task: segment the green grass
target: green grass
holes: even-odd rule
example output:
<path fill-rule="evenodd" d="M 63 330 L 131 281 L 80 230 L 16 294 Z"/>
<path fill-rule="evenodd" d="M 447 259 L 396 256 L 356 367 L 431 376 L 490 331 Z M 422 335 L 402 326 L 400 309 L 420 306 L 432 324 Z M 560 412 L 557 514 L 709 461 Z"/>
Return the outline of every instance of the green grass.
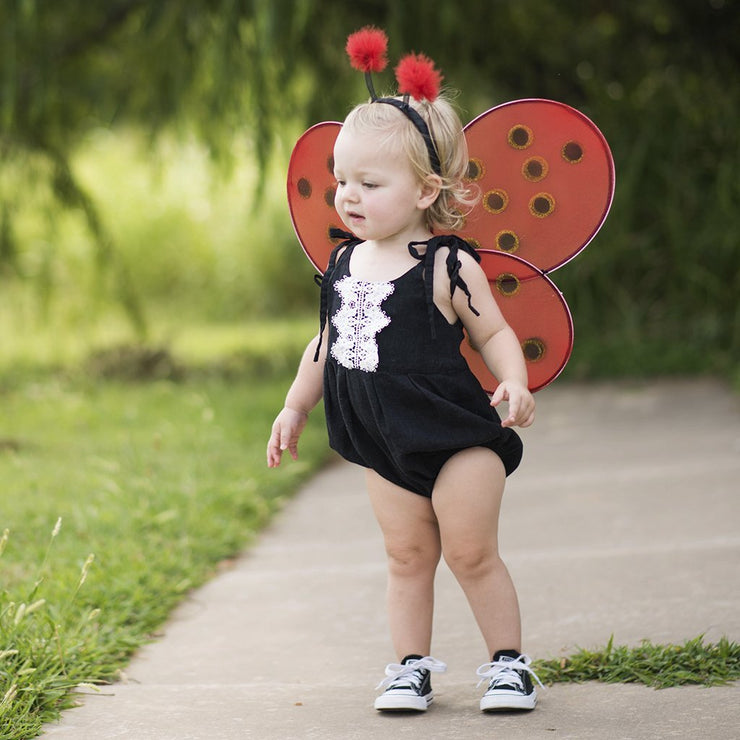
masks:
<path fill-rule="evenodd" d="M 723 685 L 740 679 L 740 645 L 729 641 L 724 637 L 716 644 L 704 642 L 703 635 L 679 645 L 659 645 L 646 640 L 636 647 L 614 646 L 612 636 L 605 648 L 590 651 L 583 649 L 568 657 L 547 661 L 536 661 L 533 667 L 544 683 L 598 681 L 612 683 L 641 683 L 654 688 L 664 688 L 690 684 L 709 686 Z"/>
<path fill-rule="evenodd" d="M 265 448 L 271 422 L 282 401 L 291 375 L 283 366 L 294 365 L 299 345 L 277 358 L 255 338 L 255 346 L 219 371 L 203 357 L 177 382 L 167 379 L 134 382 L 92 373 L 90 362 L 61 373 L 40 369 L 26 380 L 16 368 L 0 371 L 0 401 L 4 405 L 0 432 L 0 479 L 3 483 L 0 560 L 0 737 L 10 740 L 33 737 L 70 702 L 69 690 L 80 683 L 111 682 L 136 648 L 150 639 L 182 596 L 214 574 L 222 563 L 243 549 L 303 480 L 325 460 L 326 443 L 320 411 L 314 415 L 302 440 L 301 459 L 276 471 L 265 468 Z"/>

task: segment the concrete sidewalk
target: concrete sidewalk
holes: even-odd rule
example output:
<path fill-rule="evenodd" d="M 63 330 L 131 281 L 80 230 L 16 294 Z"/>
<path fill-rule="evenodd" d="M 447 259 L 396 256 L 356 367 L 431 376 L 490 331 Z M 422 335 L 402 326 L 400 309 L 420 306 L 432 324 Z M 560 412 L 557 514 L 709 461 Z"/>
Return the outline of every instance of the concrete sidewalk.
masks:
<path fill-rule="evenodd" d="M 163 638 L 139 652 L 121 683 L 84 697 L 83 706 L 69 711 L 42 736 L 55 740 L 178 740 L 406 738 L 449 738 L 498 737 L 510 740 L 623 740 L 740 737 L 740 685 L 714 688 L 685 687 L 658 691 L 638 685 L 556 685 L 539 693 L 538 709 L 522 715 L 483 715 L 477 710 L 476 667 L 488 658 L 461 591 L 444 566 L 438 576 L 434 655 L 448 663 L 448 673 L 434 678 L 436 701 L 425 715 L 388 715 L 375 712 L 371 706 L 386 663 L 394 660 L 384 618 L 385 565 L 381 538 L 364 494 L 361 470 L 337 461 L 305 487 L 252 548 L 233 567 L 190 596 L 168 623 Z M 523 466 L 509 481 L 502 517 L 501 547 L 520 594 L 526 651 L 536 659 L 566 655 L 578 647 L 601 648 L 613 633 L 615 644 L 682 643 L 703 633 L 713 643 L 723 635 L 740 642 L 740 410 L 737 397 L 712 381 L 677 381 L 654 384 L 571 386 L 561 383 L 538 393 L 538 422 L 524 433 L 526 451 Z"/>

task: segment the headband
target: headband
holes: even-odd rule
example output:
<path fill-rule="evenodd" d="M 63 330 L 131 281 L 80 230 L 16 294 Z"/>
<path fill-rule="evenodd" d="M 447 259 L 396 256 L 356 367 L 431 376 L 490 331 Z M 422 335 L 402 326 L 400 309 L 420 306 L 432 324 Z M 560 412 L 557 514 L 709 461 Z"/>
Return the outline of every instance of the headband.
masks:
<path fill-rule="evenodd" d="M 432 103 L 437 98 L 442 77 L 439 71 L 435 69 L 432 60 L 421 54 L 409 54 L 401 59 L 395 70 L 399 93 L 403 95 L 402 99 L 376 96 L 371 73 L 382 71 L 387 65 L 386 53 L 388 40 L 386 34 L 382 30 L 371 27 L 366 27 L 348 36 L 346 50 L 353 68 L 365 73 L 365 81 L 373 103 L 384 103 L 394 106 L 406 116 L 420 133 L 428 151 L 431 168 L 437 175 L 441 175 L 441 164 L 434 140 L 427 124 L 422 117 L 409 103 L 410 96 L 419 101 L 425 99 Z"/>

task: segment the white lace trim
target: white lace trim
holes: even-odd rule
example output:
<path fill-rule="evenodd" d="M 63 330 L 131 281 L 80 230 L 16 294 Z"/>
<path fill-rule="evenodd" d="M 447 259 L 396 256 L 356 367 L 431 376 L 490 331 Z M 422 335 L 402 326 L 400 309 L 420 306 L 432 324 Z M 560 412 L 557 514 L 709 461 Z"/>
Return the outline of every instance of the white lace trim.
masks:
<path fill-rule="evenodd" d="M 339 334 L 331 349 L 331 354 L 343 367 L 371 372 L 376 371 L 379 363 L 377 340 L 377 334 L 390 323 L 391 319 L 382 309 L 381 303 L 394 292 L 394 285 L 389 282 L 368 282 L 346 276 L 335 283 L 334 287 L 341 299 L 340 308 L 331 319 Z"/>

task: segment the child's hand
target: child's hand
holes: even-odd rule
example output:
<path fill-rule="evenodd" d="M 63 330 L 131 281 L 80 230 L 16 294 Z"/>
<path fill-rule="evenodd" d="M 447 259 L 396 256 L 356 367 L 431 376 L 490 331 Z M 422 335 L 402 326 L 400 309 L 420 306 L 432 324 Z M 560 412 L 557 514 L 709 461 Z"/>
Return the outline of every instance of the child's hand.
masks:
<path fill-rule="evenodd" d="M 498 386 L 491 400 L 491 405 L 496 407 L 503 401 L 508 401 L 509 414 L 502 422 L 502 427 L 510 427 L 514 426 L 527 427 L 533 423 L 535 412 L 535 399 L 527 387 L 516 381 L 503 381 Z"/>
<path fill-rule="evenodd" d="M 300 436 L 306 424 L 308 417 L 307 413 L 284 407 L 273 422 L 272 433 L 267 448 L 267 465 L 271 468 L 279 466 L 281 461 L 283 451 L 288 450 L 294 460 L 298 458 L 297 444 Z"/>

